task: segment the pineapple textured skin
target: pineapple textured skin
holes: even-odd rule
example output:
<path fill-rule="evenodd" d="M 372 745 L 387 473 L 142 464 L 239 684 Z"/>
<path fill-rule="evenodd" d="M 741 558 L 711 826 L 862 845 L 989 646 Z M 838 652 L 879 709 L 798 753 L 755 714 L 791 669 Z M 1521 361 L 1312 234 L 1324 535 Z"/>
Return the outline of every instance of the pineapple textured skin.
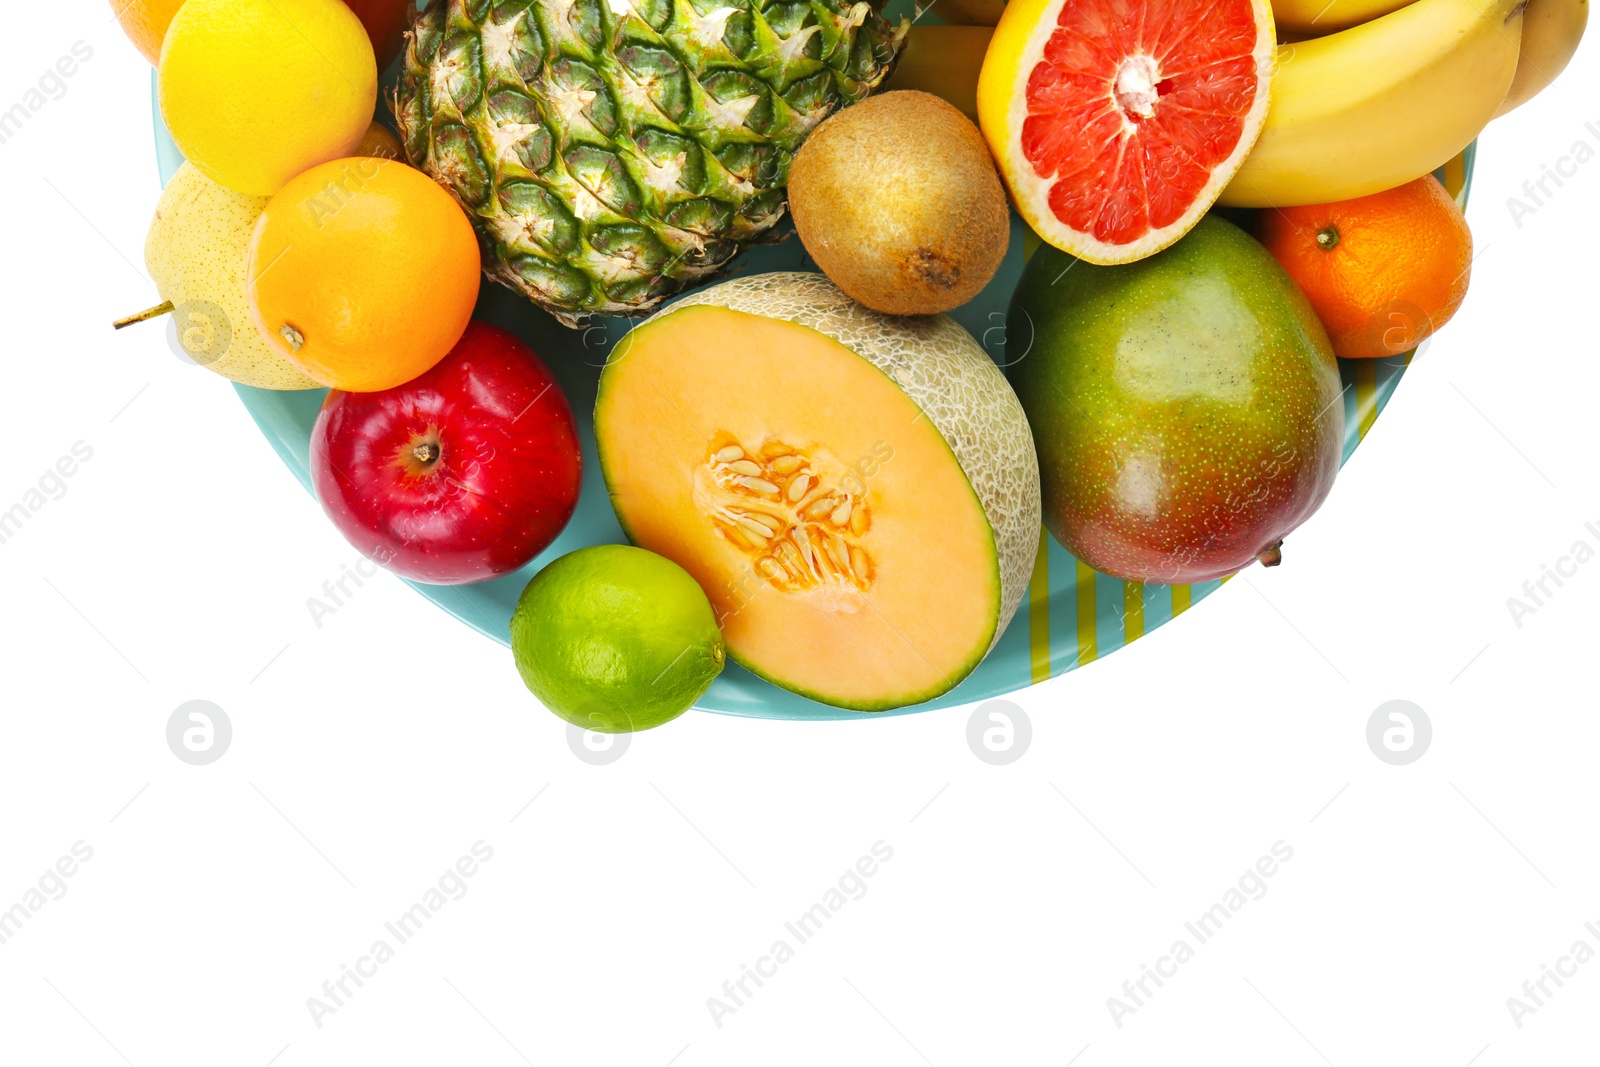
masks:
<path fill-rule="evenodd" d="M 873 93 L 891 73 L 908 25 L 890 25 L 871 3 L 839 0 L 432 0 L 410 31 L 393 106 L 407 157 L 451 192 L 474 222 L 488 276 L 532 299 L 572 327 L 589 315 L 647 312 L 669 296 L 718 274 L 744 244 L 761 239 L 783 217 L 788 166 L 807 135 L 830 114 Z"/>

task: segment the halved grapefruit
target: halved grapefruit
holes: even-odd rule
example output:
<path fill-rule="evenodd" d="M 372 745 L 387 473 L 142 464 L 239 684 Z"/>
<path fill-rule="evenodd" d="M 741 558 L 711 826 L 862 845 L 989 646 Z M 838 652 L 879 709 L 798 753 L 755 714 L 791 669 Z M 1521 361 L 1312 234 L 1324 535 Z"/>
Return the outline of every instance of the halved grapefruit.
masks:
<path fill-rule="evenodd" d="M 1045 242 L 1096 265 L 1131 262 L 1159 251 L 1182 237 L 1217 199 L 1257 139 L 1264 122 L 1276 56 L 1274 22 L 1267 0 L 1010 0 L 985 55 L 978 88 L 980 124 L 1019 212 Z"/>

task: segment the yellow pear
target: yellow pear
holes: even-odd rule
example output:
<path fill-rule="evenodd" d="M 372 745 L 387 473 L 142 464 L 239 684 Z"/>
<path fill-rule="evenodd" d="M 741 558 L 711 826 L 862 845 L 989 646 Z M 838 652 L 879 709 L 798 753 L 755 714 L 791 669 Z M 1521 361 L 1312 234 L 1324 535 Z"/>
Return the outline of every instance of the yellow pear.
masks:
<path fill-rule="evenodd" d="M 246 256 L 256 222 L 270 198 L 244 195 L 217 184 L 187 162 L 173 176 L 162 195 L 146 240 L 145 263 L 165 303 L 115 324 L 118 328 L 168 313 L 174 314 L 180 344 L 195 363 L 232 380 L 261 388 L 291 390 L 319 388 L 261 335 L 248 309 L 246 293 Z"/>

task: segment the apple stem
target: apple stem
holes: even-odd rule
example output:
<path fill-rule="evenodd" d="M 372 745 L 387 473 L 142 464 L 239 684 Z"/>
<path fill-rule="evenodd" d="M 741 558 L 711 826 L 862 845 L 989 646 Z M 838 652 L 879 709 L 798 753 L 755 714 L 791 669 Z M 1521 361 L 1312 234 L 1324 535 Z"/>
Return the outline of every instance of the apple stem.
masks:
<path fill-rule="evenodd" d="M 1282 563 L 1282 547 L 1283 541 L 1280 539 L 1260 551 L 1256 557 L 1263 567 L 1275 567 Z"/>
<path fill-rule="evenodd" d="M 431 442 L 426 442 L 416 446 L 412 452 L 413 457 L 421 464 L 425 466 L 430 465 L 438 459 L 441 450 L 438 444 Z"/>
<path fill-rule="evenodd" d="M 112 324 L 115 330 L 120 330 L 126 327 L 171 313 L 175 310 L 175 305 L 170 301 L 165 301 L 160 304 L 131 316 L 116 321 Z"/>

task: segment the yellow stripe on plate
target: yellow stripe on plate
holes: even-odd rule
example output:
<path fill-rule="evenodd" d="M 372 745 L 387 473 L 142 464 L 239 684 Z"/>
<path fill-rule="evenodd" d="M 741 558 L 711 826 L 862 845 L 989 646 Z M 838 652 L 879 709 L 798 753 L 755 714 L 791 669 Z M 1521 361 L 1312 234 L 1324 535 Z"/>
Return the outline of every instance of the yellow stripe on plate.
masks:
<path fill-rule="evenodd" d="M 1077 593 L 1076 602 L 1077 611 L 1078 665 L 1082 666 L 1095 660 L 1098 653 L 1096 627 L 1097 610 L 1096 601 L 1096 572 L 1081 560 L 1077 561 L 1076 580 Z"/>
<path fill-rule="evenodd" d="M 1029 587 L 1029 637 L 1031 677 L 1034 684 L 1050 679 L 1051 674 L 1049 608 L 1048 539 L 1047 532 L 1041 527 L 1038 551 Z"/>
<path fill-rule="evenodd" d="M 1124 610 L 1124 623 L 1125 643 L 1131 643 L 1143 636 L 1145 624 L 1142 583 L 1125 580 L 1123 584 Z"/>
<path fill-rule="evenodd" d="M 1172 616 L 1174 620 L 1191 606 L 1191 587 L 1185 584 L 1171 586 Z"/>
<path fill-rule="evenodd" d="M 1358 439 L 1363 440 L 1375 422 L 1378 413 L 1376 393 L 1376 363 L 1370 359 L 1353 360 L 1355 365 L 1353 372 L 1355 383 L 1358 426 Z"/>

